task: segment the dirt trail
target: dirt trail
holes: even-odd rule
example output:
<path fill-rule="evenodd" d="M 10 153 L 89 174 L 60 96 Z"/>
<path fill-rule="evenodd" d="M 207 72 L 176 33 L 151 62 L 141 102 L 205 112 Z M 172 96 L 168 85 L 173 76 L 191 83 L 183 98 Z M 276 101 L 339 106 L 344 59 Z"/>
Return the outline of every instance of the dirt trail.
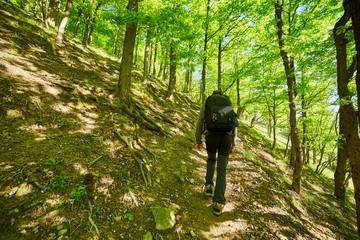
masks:
<path fill-rule="evenodd" d="M 164 132 L 154 131 L 145 126 L 144 120 L 126 114 L 117 100 L 113 95 L 118 75 L 118 60 L 110 58 L 93 48 L 83 49 L 77 40 L 65 40 L 65 46 L 56 46 L 53 41 L 55 33 L 42 28 L 38 22 L 7 2 L 0 0 L 0 214 L 0 239 L 140 239 L 149 231 L 155 240 L 166 239 L 357 239 L 353 201 L 342 203 L 331 197 L 332 187 L 329 181 L 305 169 L 301 197 L 291 191 L 291 170 L 286 167 L 281 150 L 269 151 L 270 141 L 246 126 L 240 126 L 235 152 L 229 160 L 227 178 L 226 204 L 223 215 L 217 217 L 212 214 L 211 199 L 204 197 L 202 190 L 204 182 L 206 165 L 206 154 L 195 150 L 194 128 L 200 105 L 181 93 L 175 93 L 172 99 L 165 99 L 166 83 L 150 76 L 149 84 L 145 86 L 141 81 L 142 73 L 134 71 L 132 90 L 134 101 L 129 108 L 154 121 Z M 176 224 L 173 228 L 165 231 L 156 230 L 153 216 L 149 210 L 154 206 L 171 206 L 175 208 Z M 145 185 L 137 160 L 115 131 L 121 134 L 134 148 L 136 154 L 141 155 L 147 164 L 153 186 Z M 151 153 L 138 144 L 137 139 L 141 142 Z M 90 220 L 98 227 L 98 232 Z"/>

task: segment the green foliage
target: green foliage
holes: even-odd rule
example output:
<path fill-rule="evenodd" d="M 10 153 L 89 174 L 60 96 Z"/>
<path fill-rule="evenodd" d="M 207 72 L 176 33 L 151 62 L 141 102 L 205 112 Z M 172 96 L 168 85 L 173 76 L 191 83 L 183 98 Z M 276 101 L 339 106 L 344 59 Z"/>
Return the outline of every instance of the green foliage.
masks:
<path fill-rule="evenodd" d="M 91 147 L 89 146 L 82 146 L 81 149 L 83 152 L 89 153 L 91 151 Z"/>
<path fill-rule="evenodd" d="M 61 176 L 61 174 L 58 178 L 50 180 L 50 184 L 49 188 L 52 193 L 55 193 L 57 189 L 61 191 L 65 189 L 68 185 L 67 180 L 68 182 L 68 177 L 66 176 Z"/>
<path fill-rule="evenodd" d="M 76 185 L 78 188 L 70 193 L 70 198 L 74 199 L 74 200 L 80 204 L 85 208 L 86 207 L 85 198 L 86 191 L 87 185 L 80 183 Z"/>

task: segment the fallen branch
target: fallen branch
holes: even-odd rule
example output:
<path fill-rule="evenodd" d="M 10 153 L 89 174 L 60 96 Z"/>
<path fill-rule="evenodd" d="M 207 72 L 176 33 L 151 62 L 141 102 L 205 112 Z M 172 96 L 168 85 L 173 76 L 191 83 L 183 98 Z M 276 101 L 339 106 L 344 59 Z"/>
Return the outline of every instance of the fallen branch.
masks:
<path fill-rule="evenodd" d="M 90 227 L 89 234 L 91 231 L 93 226 L 94 227 L 96 232 L 100 237 L 100 234 L 97 226 L 94 222 L 91 217 L 92 213 L 92 205 L 90 201 L 91 200 L 88 200 L 90 211 L 89 216 L 88 218 L 91 224 L 91 229 Z"/>
<path fill-rule="evenodd" d="M 97 157 L 94 161 L 93 160 L 90 164 L 89 162 L 88 168 L 89 167 L 99 160 L 100 158 L 101 160 L 102 156 Z"/>
<path fill-rule="evenodd" d="M 130 190 L 129 193 L 133 201 L 136 206 L 140 206 L 139 205 L 134 195 Z"/>

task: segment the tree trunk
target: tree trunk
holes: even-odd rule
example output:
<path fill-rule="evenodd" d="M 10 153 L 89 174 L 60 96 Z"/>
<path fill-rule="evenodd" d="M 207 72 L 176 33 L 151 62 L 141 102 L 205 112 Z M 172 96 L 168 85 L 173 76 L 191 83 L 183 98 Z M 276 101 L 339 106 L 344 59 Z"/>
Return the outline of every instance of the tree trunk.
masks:
<path fill-rule="evenodd" d="M 317 163 L 316 162 L 316 149 L 314 146 L 313 151 L 313 164 Z"/>
<path fill-rule="evenodd" d="M 339 137 L 338 144 L 341 146 L 338 146 L 337 151 L 338 149 L 337 156 L 337 161 L 336 170 L 334 174 L 335 190 L 335 196 L 342 200 L 346 199 L 345 198 L 345 194 L 346 190 L 345 186 L 346 166 L 347 160 L 348 158 L 346 141 L 344 140 L 346 128 L 346 123 L 344 117 L 344 110 L 342 106 L 340 106 L 339 116 Z"/>
<path fill-rule="evenodd" d="M 141 34 L 141 28 L 139 25 L 137 32 L 137 38 L 136 43 L 135 54 L 134 65 L 136 68 L 137 64 L 138 48 L 140 40 Z"/>
<path fill-rule="evenodd" d="M 151 43 L 150 46 L 150 50 L 149 63 L 148 70 L 148 74 L 151 74 L 152 62 L 153 47 L 153 43 Z"/>
<path fill-rule="evenodd" d="M 217 81 L 218 85 L 218 90 L 222 90 L 221 88 L 222 84 L 221 73 L 222 69 L 221 68 L 222 62 L 221 64 L 222 58 L 221 60 L 222 55 L 221 57 L 222 51 L 222 37 L 219 37 L 218 52 L 218 83 Z"/>
<path fill-rule="evenodd" d="M 62 19 L 59 25 L 58 32 L 56 39 L 56 43 L 58 44 L 62 44 L 63 38 L 63 34 L 64 36 L 66 26 L 69 19 L 69 18 L 71 11 L 73 3 L 73 0 L 68 0 L 66 6 Z"/>
<path fill-rule="evenodd" d="M 280 5 L 279 0 L 275 0 L 275 18 L 277 22 L 277 31 L 278 39 L 280 50 L 281 57 L 282 57 L 286 75 L 288 88 L 289 105 L 290 111 L 290 126 L 292 147 L 294 148 L 295 156 L 295 166 L 293 174 L 293 181 L 292 186 L 295 192 L 300 193 L 301 187 L 301 179 L 303 164 L 303 157 L 300 140 L 297 128 L 296 117 L 296 97 L 294 88 L 295 78 L 295 74 L 293 64 L 289 60 L 288 54 L 284 47 L 282 14 L 282 5 Z"/>
<path fill-rule="evenodd" d="M 46 28 L 48 28 L 48 24 L 46 20 L 47 19 L 48 9 L 48 0 L 42 0 L 41 5 L 41 11 L 44 23 Z"/>
<path fill-rule="evenodd" d="M 49 8 L 48 14 L 46 19 L 47 25 L 51 28 L 55 28 L 58 14 L 59 10 L 59 0 L 50 0 L 49 3 Z"/>
<path fill-rule="evenodd" d="M 82 45 L 86 47 L 88 43 L 89 34 L 90 30 L 90 26 L 91 14 L 89 11 L 86 15 L 86 19 L 85 24 L 84 33 L 82 43 Z"/>
<path fill-rule="evenodd" d="M 335 44 L 337 53 L 336 57 L 338 62 L 337 67 L 337 71 L 338 93 L 341 100 L 345 100 L 346 104 L 343 105 L 344 109 L 344 117 L 346 124 L 346 137 L 349 161 L 351 166 L 353 183 L 354 187 L 356 206 L 357 217 L 358 233 L 360 237 L 360 156 L 360 141 L 358 131 L 359 125 L 359 110 L 357 113 L 351 101 L 351 96 L 349 92 L 347 78 L 350 72 L 346 68 L 346 46 L 346 42 L 344 43 L 344 38 L 342 37 L 343 31 L 337 31 L 348 22 L 348 15 L 350 14 L 352 22 L 352 28 L 354 32 L 355 43 L 357 52 L 356 57 L 356 71 L 357 69 L 356 77 L 357 95 L 358 107 L 360 103 L 360 28 L 360 2 L 357 0 L 345 0 L 343 5 L 345 11 L 343 17 L 335 24 L 334 33 Z"/>
<path fill-rule="evenodd" d="M 153 74 L 154 78 L 156 76 L 156 72 L 157 58 L 157 53 L 158 43 L 156 40 L 155 44 L 154 55 L 153 70 Z"/>
<path fill-rule="evenodd" d="M 33 16 L 36 17 L 37 17 L 39 2 L 39 0 L 35 0 L 34 3 L 33 12 Z"/>
<path fill-rule="evenodd" d="M 82 11 L 81 7 L 80 9 L 77 10 L 79 10 L 76 23 L 75 26 L 74 37 L 77 37 L 78 33 L 78 28 L 81 21 Z"/>
<path fill-rule="evenodd" d="M 302 98 L 302 103 L 301 101 L 302 107 L 302 120 L 303 120 L 302 124 L 303 130 L 302 149 L 304 156 L 304 160 L 308 158 L 306 154 L 306 146 L 308 145 L 307 138 L 307 126 L 306 121 L 307 117 L 306 106 L 305 97 L 303 93 Z M 307 160 L 306 163 L 308 163 Z"/>
<path fill-rule="evenodd" d="M 186 68 L 184 88 L 184 93 L 189 93 L 190 83 L 190 65 L 191 63 L 189 59 L 188 61 L 188 66 Z"/>
<path fill-rule="evenodd" d="M 151 35 L 151 31 L 149 27 L 147 30 L 146 41 L 144 54 L 144 58 L 143 75 L 143 83 L 145 83 L 147 82 L 147 78 L 149 71 L 149 53 L 150 47 Z"/>
<path fill-rule="evenodd" d="M 127 23 L 126 28 L 123 47 L 123 56 L 120 65 L 120 71 L 118 85 L 115 95 L 120 97 L 120 99 L 126 103 L 130 103 L 131 96 L 131 92 L 130 88 L 131 84 L 131 75 L 133 59 L 134 48 L 136 35 L 137 25 L 137 20 L 133 20 Z M 138 0 L 129 0 L 127 7 L 127 9 L 134 12 L 138 12 Z"/>
<path fill-rule="evenodd" d="M 206 72 L 207 54 L 208 35 L 208 33 L 209 23 L 208 23 L 210 8 L 210 0 L 208 0 L 207 3 L 207 14 L 205 22 L 206 26 L 205 26 L 204 45 L 204 56 L 202 69 L 201 80 L 200 92 L 201 102 L 203 103 L 205 100 L 206 79 Z"/>
<path fill-rule="evenodd" d="M 113 43 L 112 54 L 113 55 L 115 55 L 117 51 L 117 42 L 120 30 L 120 26 L 118 24 L 117 28 Z"/>
<path fill-rule="evenodd" d="M 171 97 L 175 89 L 176 83 L 176 52 L 175 48 L 174 43 L 171 43 L 170 50 L 170 78 L 167 92 L 166 96 L 169 98 Z"/>
<path fill-rule="evenodd" d="M 273 121 L 273 144 L 271 150 L 273 150 L 275 148 L 276 144 L 276 128 L 277 122 L 276 115 L 277 117 L 276 112 L 276 91 L 274 88 L 273 93 L 274 91 L 273 106 L 273 115 L 272 113 Z"/>
<path fill-rule="evenodd" d="M 165 59 L 163 73 L 163 78 L 164 82 L 166 82 L 168 77 L 168 65 L 167 61 L 168 53 L 167 50 L 165 54 Z"/>
<path fill-rule="evenodd" d="M 100 4 L 99 2 L 96 8 L 94 13 L 94 17 L 92 19 L 90 26 L 89 33 L 87 41 L 87 44 L 90 45 L 92 41 L 92 39 L 94 28 L 95 27 L 97 14 L 101 6 L 101 2 Z"/>

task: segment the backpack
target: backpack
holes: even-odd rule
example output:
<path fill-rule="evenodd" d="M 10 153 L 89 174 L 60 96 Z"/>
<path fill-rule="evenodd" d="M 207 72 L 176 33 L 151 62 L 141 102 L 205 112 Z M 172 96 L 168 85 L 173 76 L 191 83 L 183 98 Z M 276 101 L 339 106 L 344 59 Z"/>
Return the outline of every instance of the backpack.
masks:
<path fill-rule="evenodd" d="M 228 132 L 233 130 L 235 122 L 237 122 L 236 115 L 234 112 L 233 106 L 229 97 L 225 95 L 213 94 L 206 99 L 205 104 L 205 125 L 207 130 L 214 132 Z"/>

